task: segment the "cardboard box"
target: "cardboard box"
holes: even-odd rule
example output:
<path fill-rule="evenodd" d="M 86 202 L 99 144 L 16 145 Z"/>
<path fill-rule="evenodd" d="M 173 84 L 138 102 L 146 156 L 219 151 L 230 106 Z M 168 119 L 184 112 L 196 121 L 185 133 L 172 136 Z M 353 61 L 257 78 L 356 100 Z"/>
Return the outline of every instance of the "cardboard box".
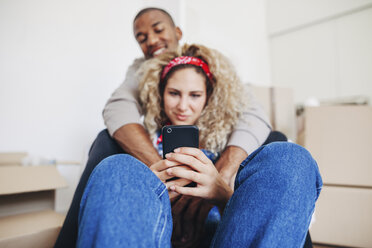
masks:
<path fill-rule="evenodd" d="M 316 202 L 315 220 L 310 229 L 311 238 L 314 243 L 318 243 L 352 247 L 372 247 L 372 190 L 371 188 L 358 188 L 348 187 L 324 186 L 317 203 Z"/>
<path fill-rule="evenodd" d="M 335 105 L 331 106 L 306 107 L 303 116 L 304 125 L 303 133 L 298 136 L 303 146 L 309 150 L 317 162 L 323 179 L 324 187 L 316 204 L 315 221 L 310 230 L 313 242 L 317 243 L 353 247 L 372 247 L 372 156 L 370 155 L 372 146 L 372 106 L 346 105 Z"/>
<path fill-rule="evenodd" d="M 333 185 L 348 185 L 366 187 L 372 187 L 372 106 L 322 106 L 320 107 L 309 107 L 305 109 L 305 127 L 303 140 L 303 144 L 311 153 L 318 163 L 324 184 Z"/>
<path fill-rule="evenodd" d="M 56 189 L 68 186 L 64 179 L 58 172 L 55 166 L 34 166 L 30 167 L 16 166 L 0 166 L 0 247 L 52 247 L 57 237 L 59 230 L 63 223 L 64 216 L 56 213 L 54 210 Z"/>
<path fill-rule="evenodd" d="M 32 247 L 38 248 L 47 247 L 53 247 L 63 223 L 65 216 L 50 210 L 41 211 L 28 213 L 3 217 L 0 217 L 0 247 L 14 248 L 27 247 L 31 248 Z"/>
<path fill-rule="evenodd" d="M 256 86 L 250 85 L 249 88 L 261 104 L 268 115 L 270 119 L 271 124 L 274 130 L 280 131 L 286 135 L 289 139 L 295 141 L 297 136 L 296 128 L 295 107 L 293 95 L 293 90 L 289 88 L 270 87 Z"/>

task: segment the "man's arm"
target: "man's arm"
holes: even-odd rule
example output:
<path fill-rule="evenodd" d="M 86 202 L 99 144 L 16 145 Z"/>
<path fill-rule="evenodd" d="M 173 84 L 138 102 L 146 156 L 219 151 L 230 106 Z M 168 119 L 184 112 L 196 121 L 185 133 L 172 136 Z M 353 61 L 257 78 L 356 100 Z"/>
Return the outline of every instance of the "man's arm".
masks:
<path fill-rule="evenodd" d="M 129 67 L 124 81 L 115 91 L 107 102 L 103 111 L 103 117 L 108 130 L 110 134 L 125 151 L 143 162 L 149 166 L 153 164 L 161 159 L 151 141 L 147 132 L 141 124 L 140 115 L 141 117 L 141 108 L 138 101 L 138 75 L 136 75 L 138 69 L 144 61 L 144 59 L 136 59 L 133 64 Z"/>
<path fill-rule="evenodd" d="M 144 163 L 149 166 L 155 163 L 161 159 L 157 151 L 154 147 L 151 141 L 147 132 L 142 125 L 134 123 L 132 124 L 127 124 L 121 127 L 114 133 L 113 137 L 123 149 L 125 151 L 129 154 L 135 157 Z"/>
<path fill-rule="evenodd" d="M 249 103 L 249 104 L 241 116 L 229 139 L 226 150 L 224 150 L 216 164 L 217 169 L 228 184 L 233 190 L 235 178 L 241 162 L 251 153 L 263 144 L 271 132 L 271 126 L 268 117 L 262 107 L 257 101 L 253 95 L 249 94 L 249 87 L 245 86 L 246 93 L 246 99 Z"/>
<path fill-rule="evenodd" d="M 116 89 L 108 100 L 103 110 L 103 116 L 104 122 L 111 136 L 113 136 L 116 131 L 123 126 L 127 124 L 134 123 L 140 124 L 142 123 L 140 119 L 142 110 L 140 105 L 138 101 L 138 94 L 139 77 L 136 73 L 144 61 L 144 59 L 136 59 L 130 67 L 128 68 L 124 82 Z"/>
<path fill-rule="evenodd" d="M 227 146 L 236 146 L 242 148 L 249 155 L 255 150 L 263 144 L 268 137 L 272 129 L 271 126 L 270 121 L 265 111 L 261 105 L 252 94 L 250 94 L 249 86 L 245 85 L 246 96 L 245 100 L 249 103 L 241 115 L 229 139 Z"/>

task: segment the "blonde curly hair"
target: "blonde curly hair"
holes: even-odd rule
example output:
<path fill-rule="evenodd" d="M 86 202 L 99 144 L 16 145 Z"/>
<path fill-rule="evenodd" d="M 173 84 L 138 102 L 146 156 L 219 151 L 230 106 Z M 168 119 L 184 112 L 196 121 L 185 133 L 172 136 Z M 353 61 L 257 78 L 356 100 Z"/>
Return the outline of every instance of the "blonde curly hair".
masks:
<path fill-rule="evenodd" d="M 200 147 L 216 153 L 222 151 L 225 147 L 232 131 L 243 111 L 246 105 L 243 99 L 244 93 L 244 88 L 233 67 L 230 63 L 227 58 L 217 51 L 198 44 L 191 45 L 185 44 L 176 51 L 167 53 L 155 58 L 146 61 L 141 67 L 138 72 L 140 78 L 139 91 L 139 98 L 144 115 L 144 124 L 150 135 L 153 138 L 158 130 L 168 121 L 164 111 L 160 87 L 160 77 L 163 69 L 174 57 L 187 56 L 198 57 L 208 64 L 210 70 L 213 75 L 214 79 L 210 85 L 212 86 L 212 92 L 207 98 L 207 102 L 199 118 L 195 124 L 199 129 Z"/>

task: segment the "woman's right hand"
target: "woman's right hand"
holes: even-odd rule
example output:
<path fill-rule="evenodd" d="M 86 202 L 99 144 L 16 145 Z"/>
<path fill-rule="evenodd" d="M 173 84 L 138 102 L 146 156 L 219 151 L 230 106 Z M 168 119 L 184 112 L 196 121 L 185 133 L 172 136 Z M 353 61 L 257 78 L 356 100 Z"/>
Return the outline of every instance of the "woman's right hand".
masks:
<path fill-rule="evenodd" d="M 187 170 L 191 170 L 191 168 L 180 163 L 175 161 L 171 161 L 166 159 L 163 159 L 153 164 L 149 167 L 152 172 L 165 184 L 170 179 L 174 177 L 175 176 L 170 176 L 168 172 L 167 174 L 167 169 L 174 167 L 178 167 L 183 168 Z M 181 187 L 191 183 L 191 181 L 187 179 L 181 178 L 179 178 L 172 181 L 172 185 L 177 185 Z M 176 197 L 180 195 L 177 192 L 168 190 L 170 189 L 167 186 L 170 200 L 174 199 Z"/>
<path fill-rule="evenodd" d="M 188 147 L 176 148 L 174 153 L 169 153 L 166 157 L 168 160 L 178 162 L 188 166 L 192 169 L 186 171 L 179 167 L 171 168 L 167 169 L 167 173 L 171 176 L 187 179 L 196 183 L 196 187 L 187 187 L 176 185 L 171 182 L 167 184 L 170 190 L 180 194 L 203 198 L 218 206 L 222 212 L 223 209 L 233 193 L 233 191 L 219 173 L 212 162 L 200 149 Z"/>

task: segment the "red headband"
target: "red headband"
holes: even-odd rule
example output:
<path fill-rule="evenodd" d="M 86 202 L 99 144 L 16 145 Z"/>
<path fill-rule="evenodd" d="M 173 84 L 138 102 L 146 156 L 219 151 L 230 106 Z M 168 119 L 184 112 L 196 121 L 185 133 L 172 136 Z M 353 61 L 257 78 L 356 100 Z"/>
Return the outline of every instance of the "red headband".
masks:
<path fill-rule="evenodd" d="M 163 80 L 167 74 L 171 69 L 172 68 L 178 65 L 185 64 L 189 64 L 201 67 L 211 82 L 213 82 L 213 78 L 212 74 L 209 69 L 208 65 L 202 60 L 196 57 L 186 56 L 180 56 L 182 57 L 177 57 L 171 60 L 163 70 L 162 74 L 161 75 L 161 80 Z"/>

